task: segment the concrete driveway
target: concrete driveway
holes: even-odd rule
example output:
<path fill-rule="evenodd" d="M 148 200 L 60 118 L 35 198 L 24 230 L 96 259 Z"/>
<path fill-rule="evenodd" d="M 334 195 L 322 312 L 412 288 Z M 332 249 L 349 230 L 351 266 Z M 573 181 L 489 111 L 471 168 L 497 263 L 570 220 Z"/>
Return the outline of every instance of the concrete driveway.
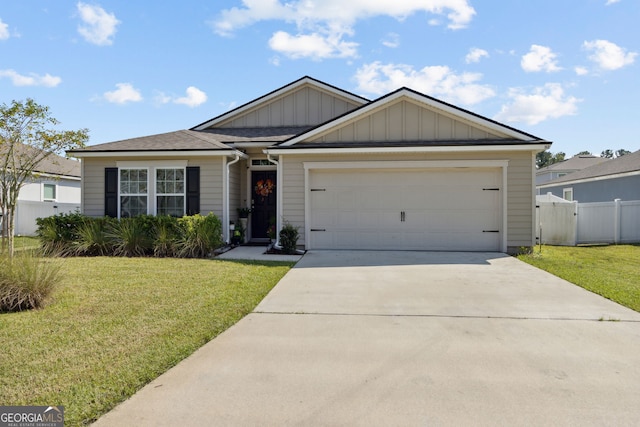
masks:
<path fill-rule="evenodd" d="M 500 425 L 637 425 L 640 417 L 640 315 L 501 253 L 468 253 L 311 251 L 293 268 L 251 314 L 98 421 L 99 426 L 142 425 L 322 425 L 377 426 Z"/>

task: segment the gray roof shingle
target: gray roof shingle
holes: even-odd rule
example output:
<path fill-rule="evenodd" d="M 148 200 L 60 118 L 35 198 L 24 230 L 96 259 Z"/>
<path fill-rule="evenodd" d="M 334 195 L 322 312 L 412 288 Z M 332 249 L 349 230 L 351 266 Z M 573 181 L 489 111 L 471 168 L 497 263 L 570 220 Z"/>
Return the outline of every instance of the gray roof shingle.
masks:
<path fill-rule="evenodd" d="M 606 158 L 593 156 L 594 155 L 576 155 L 566 160 L 541 168 L 537 172 L 538 174 L 551 171 L 575 171 L 579 170 L 610 160 Z"/>
<path fill-rule="evenodd" d="M 543 186 L 548 186 L 553 184 L 572 181 L 582 179 L 586 179 L 605 176 L 637 171 L 640 171 L 640 150 L 636 151 L 636 152 L 619 157 L 615 159 L 599 163 L 548 182 L 544 183 Z"/>
<path fill-rule="evenodd" d="M 141 137 L 89 146 L 82 149 L 74 150 L 70 150 L 69 153 L 96 152 L 150 151 L 185 151 L 208 150 L 231 150 L 231 147 L 219 141 L 215 134 L 210 134 L 203 132 L 188 130 L 180 130 L 172 132 Z"/>

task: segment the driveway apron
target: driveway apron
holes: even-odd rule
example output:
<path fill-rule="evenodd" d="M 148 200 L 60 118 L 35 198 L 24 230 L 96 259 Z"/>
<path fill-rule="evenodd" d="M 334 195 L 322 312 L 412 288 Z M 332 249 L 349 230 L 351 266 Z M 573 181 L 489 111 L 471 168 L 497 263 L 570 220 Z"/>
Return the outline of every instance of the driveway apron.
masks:
<path fill-rule="evenodd" d="M 504 254 L 364 251 L 310 251 L 248 316 L 97 421 L 96 426 L 252 425 L 413 426 L 466 425 L 637 425 L 640 417 L 640 314 L 598 296 Z"/>

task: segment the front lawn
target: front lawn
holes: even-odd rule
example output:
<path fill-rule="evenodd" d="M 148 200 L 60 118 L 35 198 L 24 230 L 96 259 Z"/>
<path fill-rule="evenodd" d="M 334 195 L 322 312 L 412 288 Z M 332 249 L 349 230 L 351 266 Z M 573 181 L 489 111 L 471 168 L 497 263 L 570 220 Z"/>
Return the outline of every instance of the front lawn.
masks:
<path fill-rule="evenodd" d="M 90 423 L 235 323 L 252 310 L 291 267 L 290 263 L 239 262 L 195 259 L 118 258 L 98 257 L 55 259 L 50 261 L 63 263 L 62 271 L 65 278 L 47 307 L 38 311 L 0 314 L 0 405 L 65 405 L 65 425 L 72 426 Z"/>
<path fill-rule="evenodd" d="M 577 247 L 543 246 L 540 254 L 537 247 L 532 255 L 519 255 L 519 259 L 591 291 L 632 309 L 640 312 L 640 245 L 617 245 L 615 246 L 593 246 Z"/>

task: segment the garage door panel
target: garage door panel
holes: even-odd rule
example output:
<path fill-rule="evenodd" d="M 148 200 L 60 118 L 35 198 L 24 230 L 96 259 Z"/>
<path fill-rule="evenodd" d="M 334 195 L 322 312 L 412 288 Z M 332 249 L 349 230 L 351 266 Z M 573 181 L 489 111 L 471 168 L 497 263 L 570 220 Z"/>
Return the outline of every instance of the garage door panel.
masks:
<path fill-rule="evenodd" d="M 335 170 L 310 173 L 311 188 L 321 188 L 325 191 L 310 192 L 310 228 L 327 230 L 322 232 L 313 232 L 310 238 L 310 248 L 444 250 L 500 250 L 502 218 L 501 169 L 466 169 L 393 170 L 375 171 Z M 483 231 L 498 231 L 498 233 L 483 233 Z"/>

